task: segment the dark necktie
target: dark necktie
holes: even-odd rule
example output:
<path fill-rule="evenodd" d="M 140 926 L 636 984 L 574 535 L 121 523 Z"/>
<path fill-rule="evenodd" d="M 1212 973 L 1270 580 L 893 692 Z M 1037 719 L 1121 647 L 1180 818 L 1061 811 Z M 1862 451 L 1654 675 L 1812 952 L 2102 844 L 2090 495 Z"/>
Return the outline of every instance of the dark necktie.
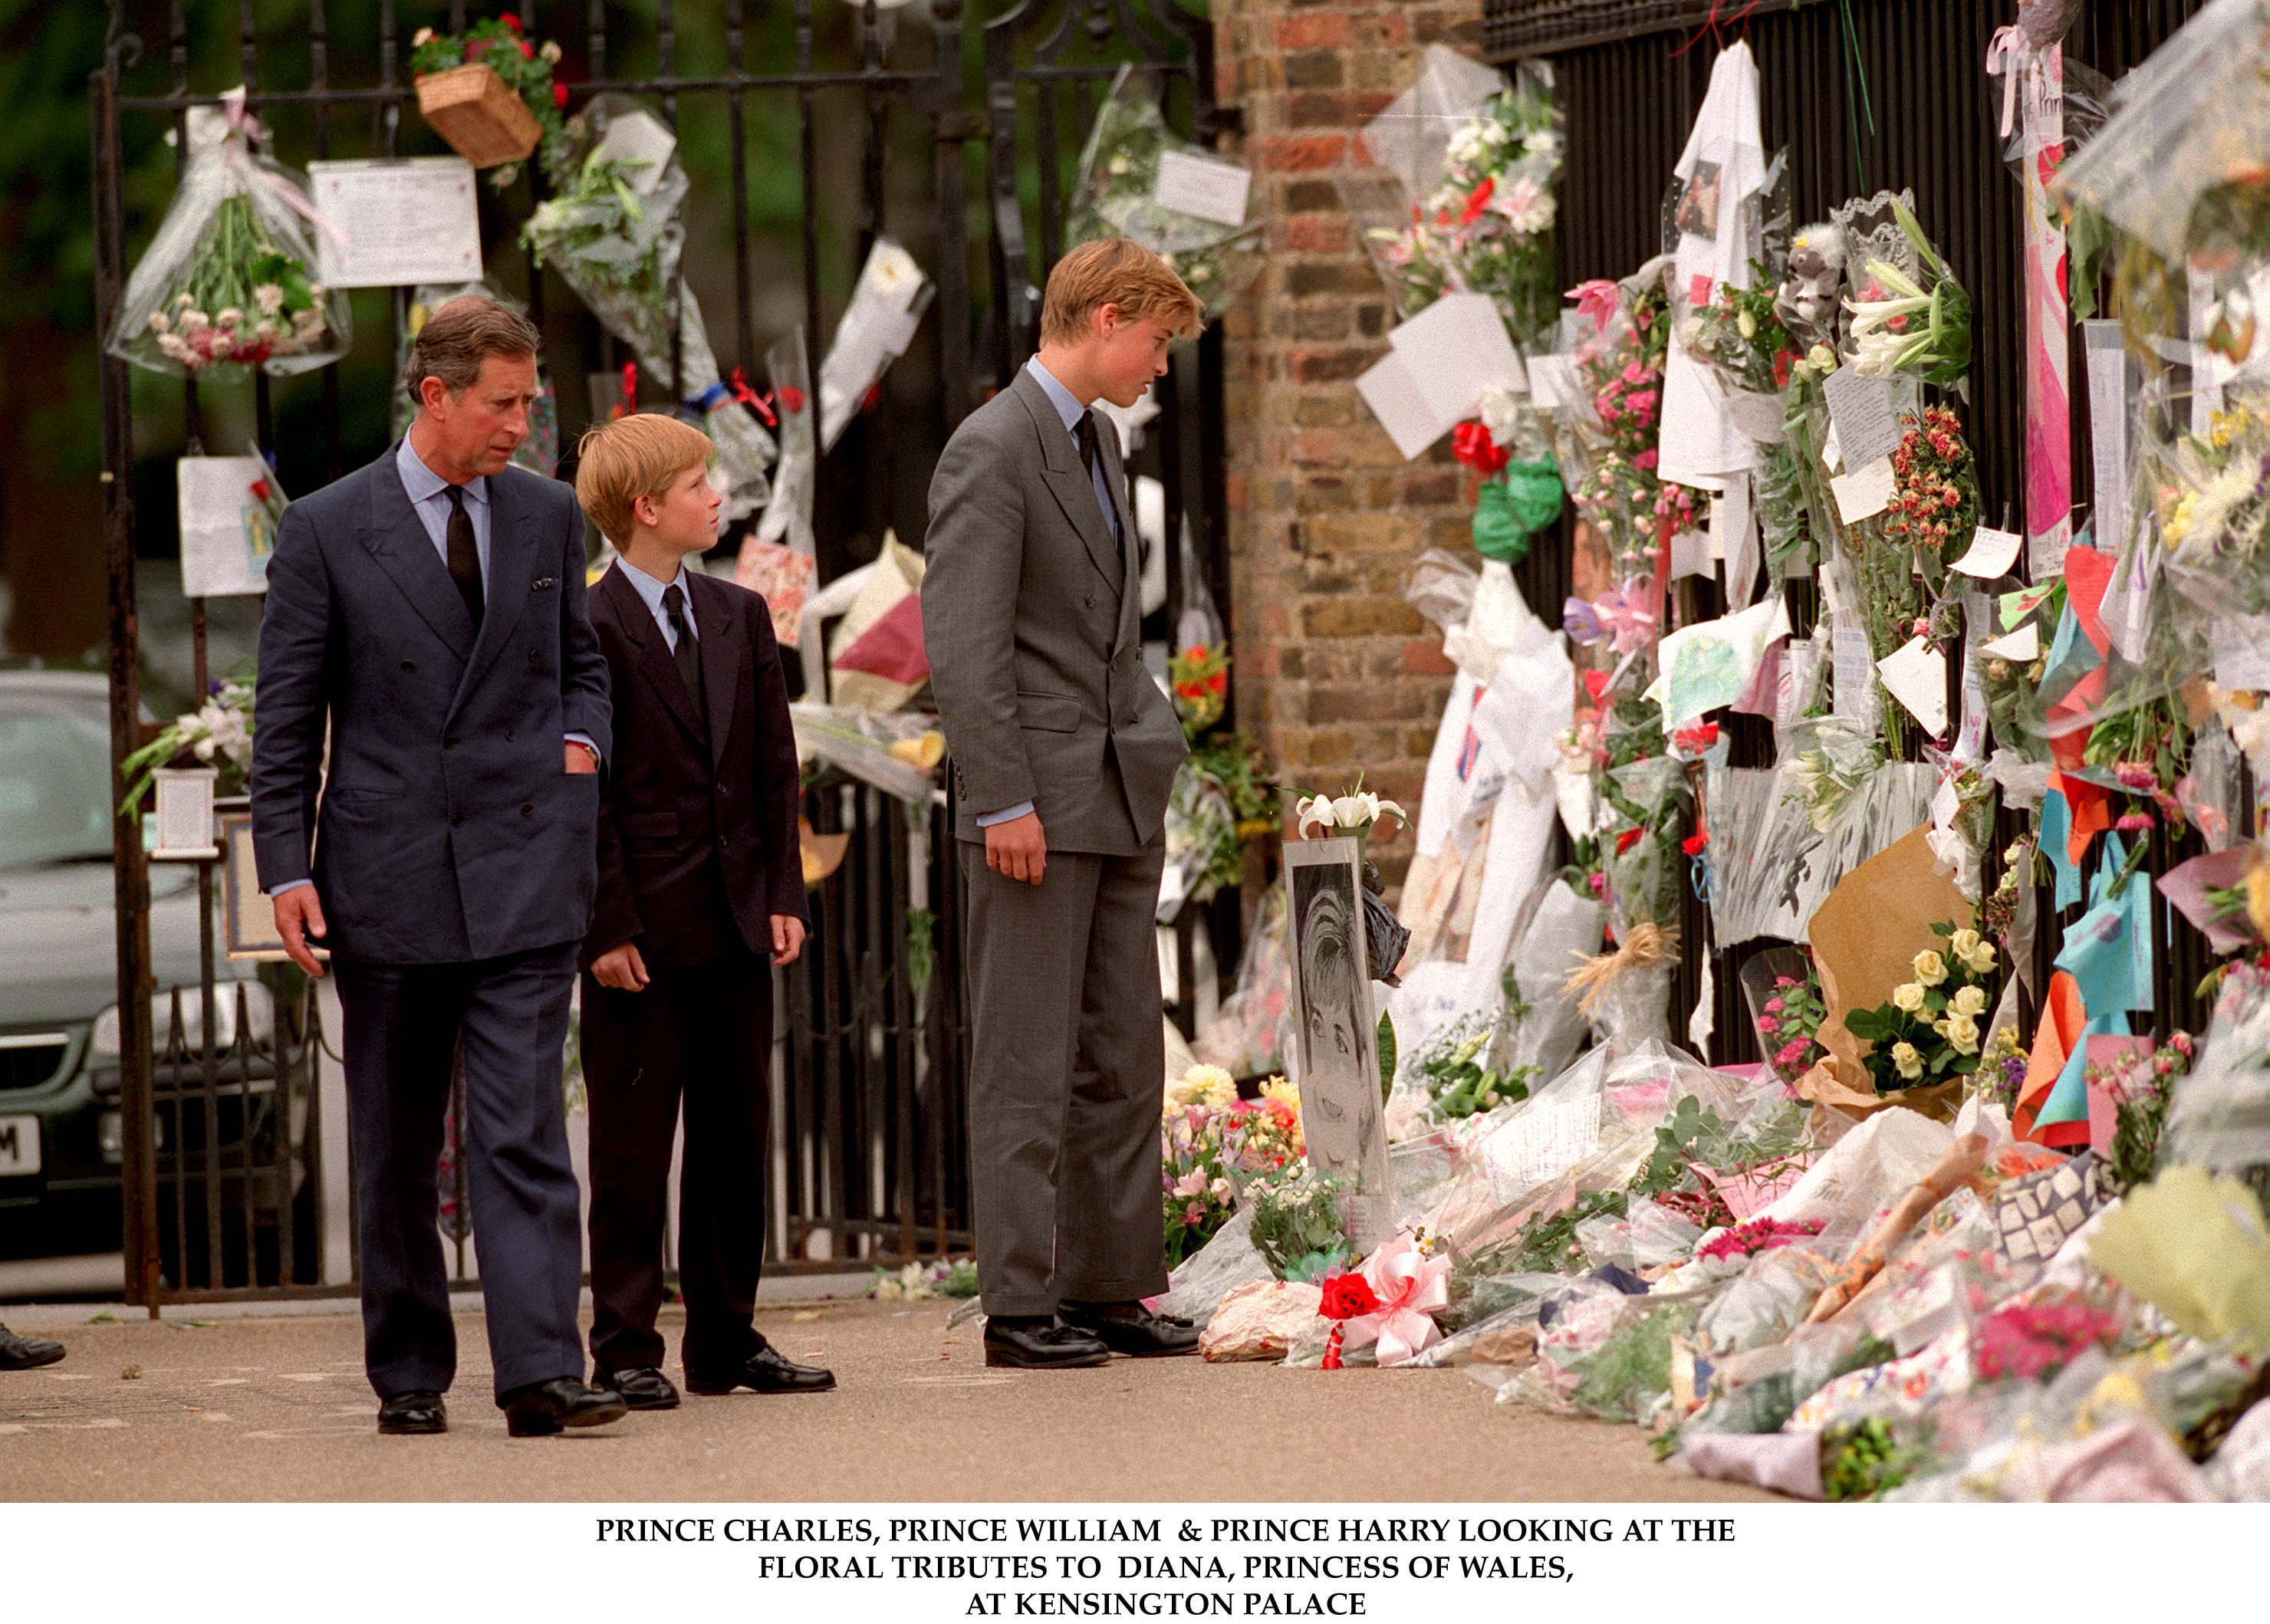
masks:
<path fill-rule="evenodd" d="M 1100 455 L 1095 414 L 1091 409 L 1083 413 L 1074 428 L 1074 437 L 1092 487 L 1096 485 Z M 1119 528 L 1113 505 L 1102 504 L 1108 528 L 1116 539 Z"/>
<path fill-rule="evenodd" d="M 478 629 L 484 619 L 484 593 L 479 559 L 472 523 L 466 510 L 461 488 L 453 485 L 446 487 L 451 510 L 446 526 L 447 567 L 475 628 Z"/>
<path fill-rule="evenodd" d="M 662 599 L 668 625 L 675 641 L 674 656 L 679 672 L 697 708 L 702 706 L 704 695 L 701 676 L 697 642 L 685 615 L 685 597 L 679 585 L 674 582 L 665 588 Z"/>

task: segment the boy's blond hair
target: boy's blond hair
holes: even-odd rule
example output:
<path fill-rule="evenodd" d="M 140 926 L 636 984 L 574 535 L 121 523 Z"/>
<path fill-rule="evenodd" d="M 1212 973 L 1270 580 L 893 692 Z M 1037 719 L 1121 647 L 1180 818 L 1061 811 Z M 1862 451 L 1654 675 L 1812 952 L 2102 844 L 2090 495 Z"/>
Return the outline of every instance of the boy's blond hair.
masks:
<path fill-rule="evenodd" d="M 1116 304 L 1124 320 L 1155 320 L 1181 337 L 1194 337 L 1202 326 L 1203 306 L 1175 271 L 1155 253 L 1125 238 L 1094 239 L 1071 250 L 1057 262 L 1048 278 L 1040 322 L 1042 343 L 1078 344 L 1086 334 L 1090 313 L 1103 304 Z"/>
<path fill-rule="evenodd" d="M 706 463 L 714 449 L 708 436 L 685 422 L 657 412 L 636 412 L 589 427 L 579 441 L 575 490 L 582 508 L 617 547 L 627 545 L 634 529 L 634 504 L 640 495 L 660 498 L 676 478 L 691 467 Z"/>

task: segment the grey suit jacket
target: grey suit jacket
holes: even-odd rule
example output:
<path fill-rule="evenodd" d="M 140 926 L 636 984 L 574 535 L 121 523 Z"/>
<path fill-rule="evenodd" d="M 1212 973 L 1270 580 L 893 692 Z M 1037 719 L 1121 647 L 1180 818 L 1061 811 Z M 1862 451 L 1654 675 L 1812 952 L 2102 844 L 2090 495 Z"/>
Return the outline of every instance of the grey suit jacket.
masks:
<path fill-rule="evenodd" d="M 289 505 L 270 562 L 260 640 L 251 791 L 256 860 L 263 889 L 311 876 L 318 886 L 333 950 L 347 957 L 390 963 L 464 962 L 582 939 L 594 901 L 598 776 L 563 772 L 563 735 L 583 732 L 607 755 L 611 742 L 607 670 L 585 614 L 583 520 L 570 487 L 515 468 L 490 478 L 493 527 L 484 617 L 478 634 L 430 538 L 409 501 L 390 450 L 375 463 Z"/>
<path fill-rule="evenodd" d="M 931 482 L 922 608 L 931 685 L 954 767 L 957 834 L 982 843 L 976 817 L 1033 800 L 1050 849 L 1130 855 L 1159 838 L 1173 777 L 1188 748 L 1172 705 L 1141 664 L 1135 536 L 1114 433 L 1099 436 L 1108 483 L 1122 505 L 1123 545 L 1116 548 L 1074 443 L 1040 384 L 1020 368 L 1013 384 L 967 418 L 949 440 Z"/>

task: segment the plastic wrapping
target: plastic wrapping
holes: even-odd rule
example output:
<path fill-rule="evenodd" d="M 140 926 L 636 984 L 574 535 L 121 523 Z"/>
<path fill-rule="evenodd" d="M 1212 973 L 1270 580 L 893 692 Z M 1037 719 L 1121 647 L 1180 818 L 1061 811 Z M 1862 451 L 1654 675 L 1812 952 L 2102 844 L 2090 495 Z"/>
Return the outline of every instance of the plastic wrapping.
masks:
<path fill-rule="evenodd" d="M 344 355 L 352 342 L 348 295 L 316 283 L 315 215 L 302 176 L 257 152 L 264 131 L 243 109 L 240 90 L 223 108 L 190 108 L 186 114 L 187 154 L 180 182 L 156 234 L 142 254 L 111 315 L 108 354 L 145 369 L 190 378 L 253 364 L 272 375 L 287 375 L 324 366 Z"/>
<path fill-rule="evenodd" d="M 2200 1044 L 2192 1072 L 2176 1087 L 2159 1143 L 2158 1163 L 2161 1169 L 2188 1165 L 2232 1177 L 2251 1190 L 2266 1212 L 2270 1212 L 2270 987 L 2259 974 L 2236 970 L 2228 974 L 2207 1031 Z"/>
<path fill-rule="evenodd" d="M 1430 548 L 1420 554 L 1405 580 L 1404 595 L 1413 609 L 1444 632 L 1465 623 L 1473 609 L 1480 576 L 1475 567 L 1445 550 Z"/>
<path fill-rule="evenodd" d="M 411 396 L 407 371 L 412 345 L 428 317 L 443 305 L 457 298 L 473 296 L 487 299 L 523 315 L 526 308 L 487 280 L 452 285 L 421 285 L 414 290 L 397 344 L 397 389 L 391 432 L 397 437 L 405 433 L 419 407 Z M 530 406 L 528 434 L 512 456 L 512 463 L 548 478 L 553 477 L 560 454 L 558 404 L 549 375 L 539 366 L 538 398 Z"/>
<path fill-rule="evenodd" d="M 1180 211 L 1158 200 L 1161 159 L 1174 154 L 1214 165 L 1235 163 L 1200 145 L 1177 139 L 1167 129 L 1162 110 L 1166 97 L 1155 74 L 1131 64 L 1122 65 L 1097 113 L 1083 151 L 1066 221 L 1066 247 L 1107 236 L 1126 237 L 1159 254 L 1200 301 L 1209 320 L 1219 315 L 1250 283 L 1260 269 L 1265 225 L 1254 219 L 1250 201 L 1244 220 L 1230 222 Z"/>
<path fill-rule="evenodd" d="M 708 434 L 717 448 L 716 477 L 723 480 L 728 523 L 756 513 L 770 493 L 766 471 L 777 449 L 772 437 L 721 377 L 697 299 L 679 280 L 688 182 L 679 160 L 675 138 L 659 119 L 630 97 L 603 92 L 578 116 L 582 130 L 571 162 L 573 186 L 536 207 L 521 234 L 538 263 L 556 269 L 601 325 L 635 352 L 642 377 L 661 389 L 673 409 Z"/>
<path fill-rule="evenodd" d="M 935 294 L 935 285 L 906 249 L 888 237 L 875 239 L 823 360 L 819 382 L 820 402 L 819 445 L 822 453 L 832 449 L 854 417 L 865 408 L 891 363 L 907 351 Z"/>
<path fill-rule="evenodd" d="M 1281 1072 L 1292 1049 L 1287 1021 L 1290 1000 L 1290 968 L 1287 954 L 1284 888 L 1273 886 L 1264 892 L 1238 968 L 1235 990 L 1222 1004 L 1216 1019 L 1198 1033 L 1191 1046 L 1196 1057 L 1243 1078 Z"/>
<path fill-rule="evenodd" d="M 789 707 L 801 762 L 822 761 L 916 806 L 927 805 L 936 790 L 943 741 L 938 739 L 935 718 L 916 713 L 880 712 L 798 701 Z"/>

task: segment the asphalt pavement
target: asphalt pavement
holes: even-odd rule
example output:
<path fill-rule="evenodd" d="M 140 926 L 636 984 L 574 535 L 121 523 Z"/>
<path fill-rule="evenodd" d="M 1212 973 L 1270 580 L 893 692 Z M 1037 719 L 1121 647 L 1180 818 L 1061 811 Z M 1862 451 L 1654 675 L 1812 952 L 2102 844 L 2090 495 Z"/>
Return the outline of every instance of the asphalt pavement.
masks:
<path fill-rule="evenodd" d="M 1273 1365 L 1120 1359 L 1096 1369 L 1033 1374 L 986 1368 L 976 1322 L 948 1330 L 949 1302 L 850 1302 L 760 1308 L 759 1328 L 790 1356 L 834 1368 L 841 1385 L 830 1395 L 689 1398 L 677 1412 L 635 1413 L 616 1427 L 543 1440 L 510 1440 L 493 1401 L 480 1315 L 458 1315 L 460 1366 L 445 1437 L 378 1437 L 352 1305 L 288 1316 L 91 1319 L 86 1308 L 7 1310 L 15 1330 L 64 1339 L 68 1359 L 40 1371 L 0 1374 L 0 1500 L 59 1501 L 1079 1502 L 1603 1502 L 1763 1499 L 1654 1463 L 1637 1430 L 1497 1405 L 1491 1392 L 1457 1371 L 1294 1370 Z M 674 1353 L 679 1315 L 664 1320 Z"/>

